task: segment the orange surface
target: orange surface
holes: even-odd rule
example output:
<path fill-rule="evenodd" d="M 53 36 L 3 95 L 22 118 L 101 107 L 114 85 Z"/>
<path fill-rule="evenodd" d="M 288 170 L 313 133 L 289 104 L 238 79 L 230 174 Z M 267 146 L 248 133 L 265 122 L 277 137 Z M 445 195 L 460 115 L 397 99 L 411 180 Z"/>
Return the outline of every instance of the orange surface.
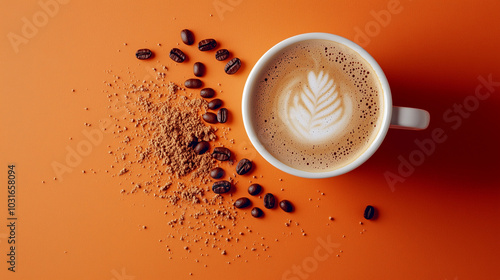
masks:
<path fill-rule="evenodd" d="M 52 0 L 3 2 L 1 14 L 0 67 L 0 156 L 2 184 L 0 188 L 0 279 L 362 279 L 499 279 L 498 270 L 500 196 L 498 175 L 499 139 L 500 71 L 500 27 L 498 20 L 499 2 L 495 1 L 357 1 L 120 1 L 84 1 L 68 0 L 44 10 L 43 3 L 56 3 Z M 129 69 L 139 78 L 151 78 L 151 67 L 168 66 L 167 79 L 179 83 L 191 75 L 191 65 L 196 59 L 205 62 L 208 68 L 206 83 L 220 83 L 221 97 L 232 114 L 229 137 L 235 139 L 235 145 L 220 140 L 231 147 L 237 158 L 248 157 L 257 164 L 253 174 L 266 190 L 295 203 L 296 212 L 289 214 L 277 209 L 267 212 L 263 219 L 253 219 L 247 210 L 239 211 L 237 228 L 228 227 L 233 232 L 245 232 L 238 242 L 220 240 L 217 249 L 179 239 L 181 235 L 194 234 L 186 227 L 181 231 L 169 227 L 166 202 L 141 192 L 131 195 L 120 194 L 135 178 L 111 177 L 121 168 L 108 153 L 109 147 L 116 148 L 119 140 L 109 133 L 70 171 L 54 181 L 53 162 L 64 162 L 68 151 L 86 139 L 82 132 L 99 126 L 113 112 L 105 92 L 110 71 L 123 74 Z M 431 112 L 431 125 L 427 131 L 390 131 L 378 152 L 360 168 L 339 177 L 319 180 L 306 180 L 287 175 L 270 166 L 255 152 L 245 133 L 240 113 L 242 88 L 252 66 L 267 49 L 285 38 L 302 33 L 318 31 L 337 34 L 361 43 L 382 66 L 391 85 L 395 105 L 423 108 Z M 213 37 L 243 60 L 243 66 L 235 76 L 224 75 L 220 62 L 194 48 L 182 45 L 179 34 L 184 27 L 193 30 L 197 39 Z M 8 272 L 7 164 L 16 164 L 17 187 L 16 222 L 16 272 Z M 178 43 L 193 60 L 177 67 L 168 57 L 168 51 Z M 400 181 L 391 186 L 383 174 L 397 174 L 401 159 L 408 160 L 411 154 L 415 170 L 401 170 Z M 154 60 L 139 61 L 134 57 L 135 49 L 149 47 L 157 53 Z M 378 220 L 366 221 L 361 216 L 367 203 L 376 206 L 379 212 Z M 232 198 L 226 197 L 226 204 L 236 197 L 246 194 L 244 176 Z M 420 159 L 416 140 L 427 141 L 428 155 Z M 432 141 L 432 135 L 441 132 L 438 142 Z M 320 246 L 326 242 L 334 244 L 326 249 Z M 487 86 L 482 82 L 489 79 L 495 82 Z"/>

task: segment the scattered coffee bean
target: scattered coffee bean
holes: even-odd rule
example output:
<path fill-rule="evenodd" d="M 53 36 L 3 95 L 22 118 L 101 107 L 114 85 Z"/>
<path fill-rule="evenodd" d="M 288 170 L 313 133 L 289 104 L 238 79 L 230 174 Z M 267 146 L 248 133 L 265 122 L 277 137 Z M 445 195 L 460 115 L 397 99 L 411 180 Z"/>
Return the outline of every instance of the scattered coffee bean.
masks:
<path fill-rule="evenodd" d="M 202 119 L 203 117 L 203 120 L 209 123 L 214 124 L 218 122 L 217 120 L 217 116 L 216 114 L 211 112 L 206 112 L 208 113 L 203 114 Z"/>
<path fill-rule="evenodd" d="M 151 58 L 153 54 L 151 50 L 147 49 L 141 49 L 137 50 L 136 54 L 135 54 L 138 59 L 143 60 Z"/>
<path fill-rule="evenodd" d="M 219 179 L 223 177 L 225 172 L 224 171 L 222 168 L 218 167 L 215 168 L 210 171 L 210 176 L 215 179 Z"/>
<path fill-rule="evenodd" d="M 255 196 L 259 194 L 262 190 L 262 189 L 261 185 L 257 184 L 253 184 L 251 185 L 250 185 L 248 189 L 248 193 L 253 196 Z"/>
<path fill-rule="evenodd" d="M 282 200 L 279 204 L 280 208 L 286 212 L 292 212 L 293 210 L 293 206 L 290 201 L 286 200 Z"/>
<path fill-rule="evenodd" d="M 217 51 L 215 56 L 217 61 L 223 61 L 227 59 L 228 57 L 229 59 L 230 52 L 226 49 L 221 49 Z"/>
<path fill-rule="evenodd" d="M 267 193 L 264 197 L 264 206 L 269 209 L 271 209 L 275 207 L 275 203 L 276 201 L 274 195 L 270 193 Z"/>
<path fill-rule="evenodd" d="M 223 103 L 222 100 L 218 99 L 215 99 L 211 100 L 208 104 L 208 108 L 212 110 L 215 110 L 222 106 Z"/>
<path fill-rule="evenodd" d="M 241 160 L 240 160 L 237 165 L 236 167 L 236 171 L 238 175 L 243 175 L 249 172 L 252 168 L 252 161 L 249 160 L 245 158 Z"/>
<path fill-rule="evenodd" d="M 217 119 L 219 123 L 223 123 L 227 122 L 228 114 L 228 110 L 226 108 L 222 108 L 218 110 L 217 115 Z"/>
<path fill-rule="evenodd" d="M 181 31 L 181 38 L 183 42 L 187 45 L 192 45 L 194 42 L 194 35 L 190 30 L 186 29 L 185 29 Z"/>
<path fill-rule="evenodd" d="M 189 79 L 185 81 L 184 85 L 188 88 L 199 88 L 203 86 L 203 82 L 201 80 L 197 79 Z"/>
<path fill-rule="evenodd" d="M 235 207 L 238 208 L 245 208 L 251 205 L 251 201 L 247 198 L 246 197 L 242 197 L 242 198 L 237 199 L 234 204 Z"/>
<path fill-rule="evenodd" d="M 211 98 L 215 95 L 215 91 L 211 88 L 203 88 L 200 92 L 201 97 L 206 98 Z"/>
<path fill-rule="evenodd" d="M 254 217 L 258 218 L 262 216 L 263 216 L 264 212 L 259 208 L 258 207 L 254 207 L 251 211 L 251 215 Z"/>
<path fill-rule="evenodd" d="M 208 51 L 213 49 L 216 48 L 217 44 L 216 40 L 212 39 L 204 39 L 199 42 L 198 47 L 200 51 Z"/>
<path fill-rule="evenodd" d="M 209 143 L 205 141 L 201 141 L 195 146 L 194 151 L 198 154 L 200 155 L 203 154 L 209 150 L 210 146 L 210 144 Z"/>
<path fill-rule="evenodd" d="M 195 62 L 193 66 L 193 71 L 195 76 L 200 77 L 204 76 L 205 74 L 206 69 L 204 64 L 200 62 Z"/>
<path fill-rule="evenodd" d="M 213 192 L 217 194 L 221 194 L 229 192 L 231 188 L 231 183 L 228 181 L 218 181 L 214 183 L 212 187 Z"/>
<path fill-rule="evenodd" d="M 369 205 L 365 208 L 364 214 L 364 218 L 369 220 L 373 218 L 375 214 L 375 208 L 373 206 Z"/>
<path fill-rule="evenodd" d="M 228 149 L 224 147 L 215 147 L 212 153 L 212 157 L 220 161 L 226 161 L 230 159 L 231 157 L 231 151 Z"/>
<path fill-rule="evenodd" d="M 177 48 L 173 48 L 170 52 L 169 56 L 172 60 L 176 62 L 181 63 L 186 59 L 186 55 L 179 49 Z"/>
<path fill-rule="evenodd" d="M 228 74 L 234 74 L 240 69 L 241 65 L 241 60 L 238 58 L 232 58 L 225 66 L 224 71 Z"/>

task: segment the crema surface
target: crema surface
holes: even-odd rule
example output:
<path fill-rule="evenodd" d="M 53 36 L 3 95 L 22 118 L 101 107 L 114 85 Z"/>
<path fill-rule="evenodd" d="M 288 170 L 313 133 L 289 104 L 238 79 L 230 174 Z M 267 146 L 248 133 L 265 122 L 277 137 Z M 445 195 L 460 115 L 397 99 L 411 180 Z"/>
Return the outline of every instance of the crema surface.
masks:
<path fill-rule="evenodd" d="M 294 168 L 311 172 L 322 172 L 336 169 L 353 161 L 368 148 L 380 127 L 383 98 L 382 90 L 378 77 L 369 64 L 358 54 L 345 45 L 327 40 L 317 40 L 299 42 L 286 48 L 266 65 L 266 69 L 259 78 L 259 84 L 254 97 L 254 113 L 255 127 L 260 141 L 271 154 L 282 162 Z"/>

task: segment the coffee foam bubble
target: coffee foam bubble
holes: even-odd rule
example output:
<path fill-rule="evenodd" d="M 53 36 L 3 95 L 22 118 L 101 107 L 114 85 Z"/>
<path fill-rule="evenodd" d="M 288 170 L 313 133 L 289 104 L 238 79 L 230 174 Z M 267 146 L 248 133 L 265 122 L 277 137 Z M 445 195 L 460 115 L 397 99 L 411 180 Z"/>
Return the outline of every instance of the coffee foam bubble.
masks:
<path fill-rule="evenodd" d="M 378 131 L 381 121 L 379 115 L 382 99 L 380 82 L 370 65 L 358 54 L 341 44 L 325 40 L 308 40 L 290 46 L 270 61 L 260 78 L 261 82 L 255 96 L 254 117 L 259 139 L 269 152 L 280 161 L 292 167 L 307 171 L 318 172 L 336 169 L 347 164 L 359 156 L 367 148 Z"/>

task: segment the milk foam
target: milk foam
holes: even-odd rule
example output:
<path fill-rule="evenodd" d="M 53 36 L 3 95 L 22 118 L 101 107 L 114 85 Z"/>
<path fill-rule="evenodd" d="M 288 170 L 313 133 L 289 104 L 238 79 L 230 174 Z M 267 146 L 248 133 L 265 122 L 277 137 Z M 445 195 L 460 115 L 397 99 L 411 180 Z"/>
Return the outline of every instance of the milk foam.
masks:
<path fill-rule="evenodd" d="M 258 139 L 270 153 L 281 162 L 295 168 L 312 172 L 320 172 L 336 169 L 351 162 L 362 154 L 372 142 L 380 127 L 383 98 L 381 85 L 373 68 L 358 54 L 346 46 L 339 43 L 323 40 L 307 40 L 288 47 L 271 59 L 259 78 L 260 83 L 254 95 L 254 111 L 253 116 Z"/>

